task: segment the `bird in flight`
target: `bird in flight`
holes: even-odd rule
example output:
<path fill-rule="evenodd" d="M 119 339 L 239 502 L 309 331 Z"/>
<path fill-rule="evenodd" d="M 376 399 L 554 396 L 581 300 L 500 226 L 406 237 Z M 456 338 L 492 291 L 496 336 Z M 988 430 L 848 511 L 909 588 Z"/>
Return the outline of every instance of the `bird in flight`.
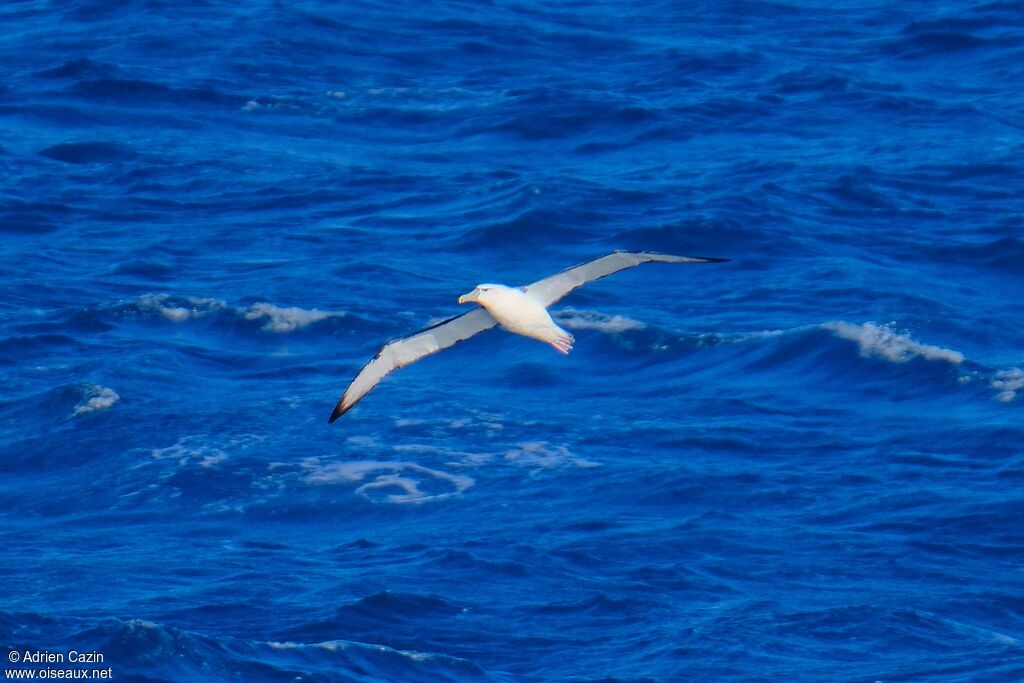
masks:
<path fill-rule="evenodd" d="M 572 349 L 573 337 L 552 320 L 547 308 L 581 285 L 646 262 L 685 263 L 723 262 L 729 259 L 678 256 L 653 252 L 615 251 L 599 258 L 567 269 L 529 285 L 517 288 L 496 284 L 480 284 L 472 291 L 459 297 L 458 303 L 477 303 L 479 307 L 426 328 L 409 336 L 393 340 L 384 345 L 373 359 L 366 364 L 352 381 L 336 405 L 328 421 L 333 422 L 350 409 L 379 383 L 388 373 L 499 325 L 508 331 L 545 342 L 561 353 L 566 354 Z"/>

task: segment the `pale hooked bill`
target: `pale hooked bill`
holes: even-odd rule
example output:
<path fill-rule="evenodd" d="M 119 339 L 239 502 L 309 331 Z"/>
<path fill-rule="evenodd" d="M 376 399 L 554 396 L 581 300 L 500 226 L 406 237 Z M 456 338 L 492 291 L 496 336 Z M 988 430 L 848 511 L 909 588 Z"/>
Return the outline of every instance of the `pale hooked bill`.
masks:
<path fill-rule="evenodd" d="M 551 319 L 546 308 L 582 285 L 624 269 L 648 262 L 681 263 L 723 262 L 729 259 L 690 257 L 650 252 L 616 251 L 591 261 L 572 267 L 524 287 L 515 288 L 494 284 L 480 284 L 471 292 L 458 298 L 459 303 L 477 303 L 480 307 L 428 327 L 412 335 L 390 341 L 367 363 L 353 380 L 335 407 L 329 419 L 331 423 L 350 409 L 391 372 L 500 324 L 507 331 L 543 341 L 565 355 L 572 349 L 573 337 Z"/>

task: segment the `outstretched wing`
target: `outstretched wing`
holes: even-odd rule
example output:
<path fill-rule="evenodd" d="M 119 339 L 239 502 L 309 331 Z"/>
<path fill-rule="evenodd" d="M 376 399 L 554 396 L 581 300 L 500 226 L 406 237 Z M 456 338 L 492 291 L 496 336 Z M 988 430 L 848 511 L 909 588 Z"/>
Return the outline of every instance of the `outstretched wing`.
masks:
<path fill-rule="evenodd" d="M 409 336 L 391 341 L 384 346 L 370 362 L 365 365 L 351 383 L 337 404 L 328 421 L 332 422 L 346 412 L 368 393 L 389 373 L 429 355 L 451 346 L 476 334 L 493 328 L 498 323 L 484 308 L 478 307 L 468 312 L 433 325 Z"/>
<path fill-rule="evenodd" d="M 616 251 L 591 261 L 575 266 L 529 285 L 524 288 L 527 293 L 547 307 L 556 302 L 573 290 L 587 283 L 607 276 L 624 269 L 648 262 L 685 263 L 703 263 L 728 261 L 728 259 L 679 256 L 652 252 L 638 252 Z"/>

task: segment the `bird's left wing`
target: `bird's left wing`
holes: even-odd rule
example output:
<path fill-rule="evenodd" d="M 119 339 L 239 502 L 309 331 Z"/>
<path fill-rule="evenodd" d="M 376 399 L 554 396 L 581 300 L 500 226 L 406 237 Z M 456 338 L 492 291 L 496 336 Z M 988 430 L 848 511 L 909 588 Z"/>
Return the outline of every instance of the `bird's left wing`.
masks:
<path fill-rule="evenodd" d="M 476 334 L 493 328 L 498 323 L 482 306 L 426 328 L 412 335 L 391 341 L 384 346 L 370 362 L 365 365 L 351 383 L 337 404 L 328 422 L 332 422 L 346 412 L 368 393 L 389 373 L 429 355 L 451 346 Z"/>
<path fill-rule="evenodd" d="M 525 291 L 546 307 L 556 302 L 573 290 L 587 283 L 607 276 L 624 269 L 648 262 L 685 263 L 703 263 L 728 261 L 727 259 L 679 256 L 654 252 L 641 252 L 615 251 L 597 259 L 570 268 L 536 282 L 525 287 Z"/>

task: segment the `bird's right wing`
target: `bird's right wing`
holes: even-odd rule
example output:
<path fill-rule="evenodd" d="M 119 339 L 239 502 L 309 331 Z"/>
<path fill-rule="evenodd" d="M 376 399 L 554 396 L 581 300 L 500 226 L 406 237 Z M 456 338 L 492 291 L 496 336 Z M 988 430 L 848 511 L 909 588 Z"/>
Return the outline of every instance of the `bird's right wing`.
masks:
<path fill-rule="evenodd" d="M 641 252 L 615 251 L 599 258 L 570 268 L 536 282 L 524 288 L 527 293 L 547 307 L 556 302 L 573 290 L 587 283 L 607 276 L 624 269 L 648 262 L 685 263 L 703 263 L 728 261 L 727 259 L 678 256 L 653 252 Z"/>
<path fill-rule="evenodd" d="M 480 307 L 428 327 L 412 335 L 391 341 L 384 346 L 370 362 L 365 365 L 351 383 L 337 404 L 329 420 L 331 423 L 346 412 L 368 393 L 389 373 L 477 334 L 493 328 L 498 323 L 485 308 Z"/>

